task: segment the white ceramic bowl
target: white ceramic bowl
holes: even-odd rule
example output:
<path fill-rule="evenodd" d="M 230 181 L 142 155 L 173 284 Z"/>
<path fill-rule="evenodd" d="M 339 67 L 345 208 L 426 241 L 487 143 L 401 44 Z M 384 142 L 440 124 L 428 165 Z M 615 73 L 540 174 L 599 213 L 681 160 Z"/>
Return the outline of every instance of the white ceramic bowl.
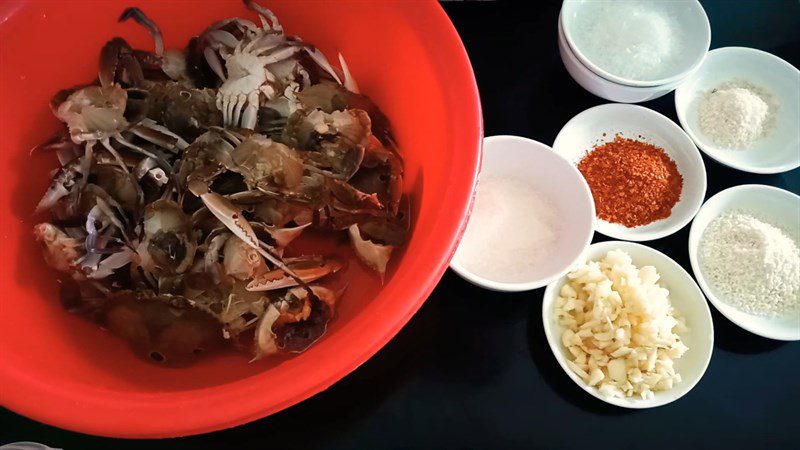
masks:
<path fill-rule="evenodd" d="M 594 95 L 614 102 L 631 103 L 637 103 L 659 98 L 674 90 L 682 80 L 678 80 L 667 84 L 655 86 L 631 86 L 615 83 L 604 78 L 584 66 L 569 46 L 564 35 L 561 20 L 559 20 L 558 29 L 558 46 L 561 59 L 571 77 L 582 87 Z"/>
<path fill-rule="evenodd" d="M 558 208 L 561 219 L 557 252 L 526 281 L 517 283 L 502 282 L 486 278 L 469 270 L 461 247 L 470 243 L 462 240 L 450 264 L 451 268 L 463 278 L 480 287 L 498 291 L 524 291 L 542 287 L 564 275 L 590 243 L 593 235 L 594 204 L 589 187 L 576 168 L 546 145 L 530 139 L 516 136 L 491 136 L 484 139 L 482 166 L 476 196 L 480 191 L 480 178 L 489 175 L 506 176 L 525 181 L 548 198 Z M 468 232 L 464 238 L 470 239 Z M 520 233 L 527 232 L 521 228 Z"/>
<path fill-rule="evenodd" d="M 599 394 L 596 388 L 589 386 L 565 364 L 570 353 L 561 343 L 562 327 L 558 324 L 554 316 L 555 303 L 561 288 L 566 283 L 566 277 L 561 278 L 547 287 L 544 294 L 542 310 L 545 335 L 557 361 L 571 379 L 586 392 L 603 401 L 620 407 L 641 409 L 661 406 L 676 400 L 690 391 L 699 381 L 707 369 L 713 350 L 714 331 L 710 310 L 699 288 L 690 275 L 679 265 L 669 257 L 658 251 L 640 244 L 620 241 L 606 241 L 590 245 L 585 255 L 585 260 L 599 260 L 609 251 L 619 249 L 628 253 L 637 267 L 653 265 L 661 276 L 660 284 L 669 290 L 671 303 L 683 316 L 689 331 L 680 335 L 685 344 L 689 349 L 682 358 L 675 361 L 675 370 L 682 375 L 682 381 L 669 390 L 655 393 L 653 399 L 645 400 L 638 398 L 610 398 Z"/>
<path fill-rule="evenodd" d="M 715 218 L 727 211 L 738 209 L 752 212 L 778 225 L 794 237 L 796 243 L 800 237 L 800 197 L 790 192 L 774 187 L 762 185 L 740 185 L 725 190 L 711 197 L 703 206 L 692 224 L 689 239 L 689 252 L 691 264 L 695 277 L 709 300 L 721 314 L 742 328 L 758 335 L 772 339 L 789 341 L 800 340 L 800 317 L 781 319 L 773 319 L 751 315 L 725 303 L 719 297 L 715 288 L 707 281 L 699 264 L 698 257 L 699 243 L 706 228 Z"/>
<path fill-rule="evenodd" d="M 771 54 L 755 49 L 739 47 L 729 47 L 712 50 L 700 68 L 690 76 L 676 89 L 675 106 L 680 123 L 699 148 L 712 158 L 725 165 L 741 170 L 754 173 L 779 173 L 800 167 L 800 81 L 800 71 L 789 63 Z M 736 79 L 747 80 L 769 91 L 779 103 L 775 125 L 768 135 L 744 149 L 721 149 L 700 130 L 698 119 L 698 107 L 704 95 L 721 84 Z"/>
<path fill-rule="evenodd" d="M 640 134 L 649 142 L 662 148 L 675 162 L 683 178 L 683 187 L 680 200 L 673 208 L 670 217 L 642 226 L 631 228 L 597 218 L 595 227 L 598 232 L 611 237 L 634 241 L 644 241 L 656 239 L 675 233 L 689 223 L 699 209 L 704 199 L 706 188 L 706 171 L 701 155 L 691 140 L 679 126 L 666 117 L 654 111 L 637 105 L 617 104 L 605 104 L 588 109 L 578 114 L 565 125 L 556 137 L 553 147 L 555 151 L 574 164 L 578 164 L 585 154 L 600 143 L 613 140 L 616 132 L 624 137 L 637 138 Z"/>
<path fill-rule="evenodd" d="M 684 45 L 679 60 L 672 65 L 672 70 L 666 75 L 657 79 L 640 80 L 627 78 L 613 74 L 600 67 L 587 57 L 575 40 L 576 26 L 580 16 L 585 14 L 591 17 L 596 13 L 597 8 L 612 3 L 594 0 L 565 0 L 562 5 L 560 21 L 563 26 L 565 38 L 575 55 L 582 64 L 598 75 L 614 83 L 631 86 L 660 86 L 678 82 L 700 66 L 707 54 L 710 46 L 711 34 L 710 24 L 703 8 L 697 0 L 672 1 L 654 0 L 639 0 L 661 9 L 675 18 L 676 23 L 680 24 Z"/>

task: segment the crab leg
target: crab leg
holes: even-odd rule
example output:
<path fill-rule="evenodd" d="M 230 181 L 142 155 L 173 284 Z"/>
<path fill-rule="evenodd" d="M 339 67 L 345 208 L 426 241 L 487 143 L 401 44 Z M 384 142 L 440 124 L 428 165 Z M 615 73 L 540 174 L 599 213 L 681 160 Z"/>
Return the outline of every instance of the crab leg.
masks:
<path fill-rule="evenodd" d="M 344 79 L 343 86 L 348 90 L 356 94 L 360 93 L 358 86 L 355 80 L 352 76 L 342 54 L 339 52 L 338 56 Z"/>
<path fill-rule="evenodd" d="M 102 145 L 108 150 L 115 159 L 118 164 L 123 170 L 127 174 L 131 174 L 127 166 L 117 151 L 111 146 L 108 138 L 106 138 L 101 140 Z"/>
<path fill-rule="evenodd" d="M 165 127 L 150 119 L 145 119 L 130 129 L 131 131 L 138 136 L 155 144 L 173 151 L 184 150 L 190 145 L 185 140 Z M 173 138 L 168 140 L 163 135 Z"/>
<path fill-rule="evenodd" d="M 220 133 L 225 137 L 229 139 L 234 146 L 238 146 L 246 138 L 240 134 L 230 130 L 218 127 L 210 127 Z"/>
<path fill-rule="evenodd" d="M 209 46 L 205 48 L 203 52 L 206 60 L 212 70 L 223 82 L 226 81 L 226 78 L 222 63 L 219 58 L 219 57 L 213 48 Z"/>
<path fill-rule="evenodd" d="M 280 35 L 276 34 L 267 34 L 249 42 L 242 50 L 243 52 L 248 53 L 260 54 L 273 49 L 288 42 Z"/>
<path fill-rule="evenodd" d="M 85 152 L 80 164 L 80 171 L 83 176 L 78 180 L 77 185 L 79 196 L 88 181 L 93 159 L 93 151 L 94 141 L 87 141 L 85 145 Z"/>
<path fill-rule="evenodd" d="M 237 95 L 237 100 L 233 108 L 232 124 L 238 124 L 240 119 L 242 110 L 245 104 L 248 100 L 248 96 L 242 94 Z"/>
<path fill-rule="evenodd" d="M 258 96 L 259 98 L 258 91 L 248 94 L 247 101 L 247 106 L 244 111 L 242 115 L 242 122 L 241 124 L 242 128 L 250 129 L 254 129 L 257 122 L 258 104 L 259 106 Z"/>
<path fill-rule="evenodd" d="M 341 85 L 342 82 L 338 75 L 330 64 L 327 59 L 322 52 L 317 49 L 313 47 L 303 47 L 312 59 L 324 70 L 333 77 L 336 82 Z"/>
<path fill-rule="evenodd" d="M 273 64 L 284 60 L 290 57 L 305 47 L 297 46 L 287 46 L 276 51 L 268 55 L 263 58 L 263 63 L 266 65 Z"/>
<path fill-rule="evenodd" d="M 266 29 L 274 30 L 279 32 L 283 32 L 283 29 L 274 13 L 251 0 L 243 0 L 245 7 L 258 13 L 262 22 L 262 26 Z"/>
<path fill-rule="evenodd" d="M 124 139 L 120 133 L 117 133 L 114 137 L 118 142 L 132 149 L 137 152 L 154 159 L 161 165 L 167 169 L 171 172 L 172 168 L 170 164 L 160 156 L 157 155 L 134 144 Z"/>
<path fill-rule="evenodd" d="M 162 34 L 157 25 L 153 22 L 137 7 L 129 7 L 124 10 L 118 20 L 119 22 L 123 22 L 131 18 L 144 27 L 151 36 L 154 42 L 156 55 L 160 57 L 163 56 L 164 48 Z"/>
<path fill-rule="evenodd" d="M 213 30 L 220 29 L 231 23 L 235 24 L 239 30 L 244 33 L 248 32 L 258 32 L 258 27 L 251 21 L 246 19 L 236 18 L 227 18 L 213 23 L 209 26 L 203 34 L 207 34 L 209 31 L 207 30 Z"/>

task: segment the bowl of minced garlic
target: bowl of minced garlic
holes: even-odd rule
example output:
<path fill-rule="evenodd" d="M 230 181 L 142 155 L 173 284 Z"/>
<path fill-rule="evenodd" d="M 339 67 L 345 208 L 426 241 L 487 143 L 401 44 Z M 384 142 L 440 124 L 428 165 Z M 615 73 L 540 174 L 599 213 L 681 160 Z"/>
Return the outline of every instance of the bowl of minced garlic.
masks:
<path fill-rule="evenodd" d="M 660 406 L 682 397 L 698 383 L 709 363 L 713 347 L 713 326 L 709 308 L 699 288 L 688 273 L 666 255 L 640 244 L 620 241 L 607 241 L 590 245 L 584 261 L 578 264 L 562 279 L 547 286 L 543 302 L 543 319 L 545 334 L 557 361 L 579 387 L 602 401 L 626 408 L 646 408 Z"/>

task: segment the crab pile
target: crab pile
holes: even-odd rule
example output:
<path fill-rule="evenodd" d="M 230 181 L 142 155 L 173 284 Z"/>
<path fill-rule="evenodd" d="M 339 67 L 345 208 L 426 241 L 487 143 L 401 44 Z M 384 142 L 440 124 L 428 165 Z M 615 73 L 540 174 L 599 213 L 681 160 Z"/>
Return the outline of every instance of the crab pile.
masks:
<path fill-rule="evenodd" d="M 134 19 L 152 35 L 156 51 L 133 50 L 121 37 L 110 40 L 100 52 L 99 77 L 94 83 L 58 92 L 50 103 L 55 116 L 65 124 L 60 133 L 36 149 L 55 151 L 61 163 L 36 211 L 49 211 L 50 220 L 33 227 L 47 264 L 68 276 L 62 277 L 62 301 L 69 311 L 83 313 L 128 341 L 136 352 L 159 364 L 184 365 L 211 349 L 227 344 L 251 350 L 256 360 L 274 354 L 303 352 L 324 333 L 343 290 L 333 275 L 344 267 L 337 257 L 322 255 L 285 256 L 286 248 L 308 228 L 347 234 L 358 257 L 383 280 L 392 249 L 403 244 L 408 228 L 408 203 L 402 192 L 402 163 L 386 118 L 369 98 L 361 94 L 341 55 L 337 69 L 313 46 L 285 33 L 273 13 L 249 0 L 243 3 L 258 16 L 260 24 L 238 17 L 217 21 L 189 41 L 184 50 L 164 48 L 160 29 L 137 8 L 126 8 L 119 21 Z"/>

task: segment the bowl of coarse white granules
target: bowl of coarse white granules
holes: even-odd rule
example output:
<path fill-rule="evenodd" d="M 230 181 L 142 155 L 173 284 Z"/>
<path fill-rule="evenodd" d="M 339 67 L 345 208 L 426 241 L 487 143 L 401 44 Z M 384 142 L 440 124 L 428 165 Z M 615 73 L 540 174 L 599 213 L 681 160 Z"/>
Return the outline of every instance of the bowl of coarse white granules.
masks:
<path fill-rule="evenodd" d="M 464 234 L 449 266 L 464 279 L 486 289 L 509 292 L 530 290 L 542 287 L 564 275 L 579 258 L 590 243 L 593 235 L 595 210 L 590 188 L 575 166 L 544 144 L 520 136 L 489 136 L 484 139 L 482 162 L 474 203 Z"/>
<path fill-rule="evenodd" d="M 694 275 L 710 302 L 727 318 L 744 329 L 761 336 L 778 340 L 800 340 L 800 196 L 778 188 L 762 185 L 740 185 L 720 192 L 707 201 L 694 219 L 689 236 L 689 254 Z"/>
<path fill-rule="evenodd" d="M 564 0 L 559 20 L 569 48 L 579 62 L 599 77 L 619 85 L 638 87 L 654 87 L 674 85 L 700 66 L 708 52 L 711 39 L 711 31 L 708 17 L 698 0 L 669 1 L 637 0 L 618 1 Z"/>
<path fill-rule="evenodd" d="M 800 102 L 800 71 L 789 63 L 771 54 L 755 49 L 739 47 L 727 47 L 711 51 L 699 69 L 678 86 L 675 92 L 675 105 L 680 124 L 700 149 L 718 162 L 737 169 L 754 173 L 780 173 L 800 167 Z"/>

